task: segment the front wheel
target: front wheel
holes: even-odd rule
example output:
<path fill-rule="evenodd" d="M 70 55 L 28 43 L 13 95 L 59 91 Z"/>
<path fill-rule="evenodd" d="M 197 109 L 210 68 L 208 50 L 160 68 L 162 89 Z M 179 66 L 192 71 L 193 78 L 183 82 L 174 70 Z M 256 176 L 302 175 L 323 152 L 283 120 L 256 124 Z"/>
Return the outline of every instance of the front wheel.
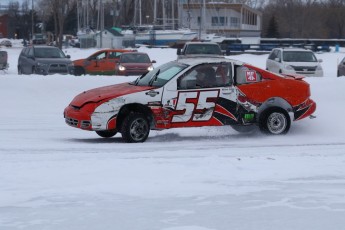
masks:
<path fill-rule="evenodd" d="M 263 133 L 274 135 L 286 134 L 289 131 L 291 123 L 290 117 L 286 111 L 280 108 L 273 108 L 264 112 L 260 117 L 259 125 L 260 129 Z"/>
<path fill-rule="evenodd" d="M 85 73 L 86 73 L 84 68 L 80 66 L 75 66 L 74 69 L 74 75 L 77 76 L 85 75 Z"/>
<path fill-rule="evenodd" d="M 18 66 L 18 75 L 22 75 L 23 74 L 22 67 L 20 66 Z"/>
<path fill-rule="evenodd" d="M 144 142 L 148 137 L 150 130 L 150 128 L 149 123 L 147 119 L 143 114 L 139 113 L 130 113 L 124 120 L 121 129 L 122 138 L 123 138 L 125 142 L 132 143 Z"/>
<path fill-rule="evenodd" d="M 114 137 L 112 136 L 116 135 L 117 131 L 115 130 L 107 130 L 103 131 L 96 131 L 96 132 L 100 137 L 107 138 Z"/>

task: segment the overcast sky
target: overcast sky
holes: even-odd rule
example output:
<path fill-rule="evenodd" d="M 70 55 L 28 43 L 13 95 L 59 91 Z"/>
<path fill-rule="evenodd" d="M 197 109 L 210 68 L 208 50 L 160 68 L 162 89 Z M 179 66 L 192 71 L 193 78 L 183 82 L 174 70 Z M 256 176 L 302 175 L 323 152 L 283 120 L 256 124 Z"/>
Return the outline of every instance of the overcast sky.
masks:
<path fill-rule="evenodd" d="M 26 0 L 0 0 L 0 4 L 2 5 L 6 5 L 10 2 L 19 2 L 21 4 Z M 30 1 L 31 3 L 31 0 Z M 34 1 L 35 3 L 35 0 Z"/>

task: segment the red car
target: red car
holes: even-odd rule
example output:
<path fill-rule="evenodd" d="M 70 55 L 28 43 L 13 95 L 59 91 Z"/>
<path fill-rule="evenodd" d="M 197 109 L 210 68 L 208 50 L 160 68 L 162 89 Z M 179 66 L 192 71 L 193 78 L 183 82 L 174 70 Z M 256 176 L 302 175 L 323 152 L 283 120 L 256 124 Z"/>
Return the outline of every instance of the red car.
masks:
<path fill-rule="evenodd" d="M 121 54 L 128 52 L 135 52 L 135 50 L 110 49 L 104 49 L 106 50 L 101 50 L 91 55 L 87 58 L 85 59 L 81 59 L 73 61 L 74 67 L 75 75 L 79 76 L 80 75 L 90 74 L 93 75 L 114 75 L 117 64 L 118 61 Z"/>
<path fill-rule="evenodd" d="M 291 121 L 297 121 L 312 116 L 316 108 L 316 104 L 310 97 L 310 86 L 302 77 L 289 75 L 282 76 L 238 61 L 223 58 L 201 59 L 183 59 L 167 63 L 130 82 L 88 90 L 76 96 L 64 111 L 64 117 L 67 124 L 73 127 L 96 132 L 100 137 L 111 137 L 120 132 L 125 142 L 144 142 L 147 138 L 151 129 L 159 130 L 173 128 L 229 125 L 239 132 L 247 132 L 253 130 L 257 125 L 262 132 L 273 135 L 286 134 L 290 128 Z"/>
<path fill-rule="evenodd" d="M 148 55 L 148 54 L 141 52 L 138 52 L 134 53 L 124 53 L 120 56 L 116 70 L 116 75 L 141 75 L 146 73 L 150 71 L 154 68 L 152 64 L 157 62 L 154 60 L 151 61 Z"/>

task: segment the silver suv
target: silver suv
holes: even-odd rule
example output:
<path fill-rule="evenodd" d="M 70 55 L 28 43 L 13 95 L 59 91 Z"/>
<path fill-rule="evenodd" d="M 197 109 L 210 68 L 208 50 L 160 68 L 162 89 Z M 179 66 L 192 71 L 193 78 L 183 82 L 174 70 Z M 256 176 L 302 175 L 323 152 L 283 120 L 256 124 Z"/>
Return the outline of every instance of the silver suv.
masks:
<path fill-rule="evenodd" d="M 53 74 L 74 74 L 74 67 L 69 55 L 66 56 L 62 50 L 57 47 L 49 46 L 32 46 L 30 47 L 25 47 L 21 52 L 18 59 L 18 74 L 40 74 L 44 75 Z"/>
<path fill-rule="evenodd" d="M 306 76 L 310 76 L 323 77 L 323 70 L 320 64 L 323 61 L 320 59 L 318 60 L 313 52 L 310 50 L 298 48 L 274 48 L 271 52 L 266 62 L 266 69 L 272 72 L 284 74 L 297 74 Z"/>
<path fill-rule="evenodd" d="M 219 44 L 218 43 L 210 42 L 186 42 L 183 48 L 177 50 L 178 59 L 186 58 L 207 57 L 223 57 L 221 49 Z"/>

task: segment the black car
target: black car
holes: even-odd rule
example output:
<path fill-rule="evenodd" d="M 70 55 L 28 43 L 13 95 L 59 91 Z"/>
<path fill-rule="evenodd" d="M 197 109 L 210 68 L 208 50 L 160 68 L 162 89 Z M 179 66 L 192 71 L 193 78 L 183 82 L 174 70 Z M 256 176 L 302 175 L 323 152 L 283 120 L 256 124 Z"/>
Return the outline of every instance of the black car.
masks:
<path fill-rule="evenodd" d="M 18 59 L 18 74 L 40 74 L 44 75 L 53 74 L 74 74 L 74 67 L 73 63 L 70 59 L 70 55 L 65 55 L 63 51 L 57 47 L 49 46 L 32 46 L 30 47 L 25 47 L 21 52 Z"/>

